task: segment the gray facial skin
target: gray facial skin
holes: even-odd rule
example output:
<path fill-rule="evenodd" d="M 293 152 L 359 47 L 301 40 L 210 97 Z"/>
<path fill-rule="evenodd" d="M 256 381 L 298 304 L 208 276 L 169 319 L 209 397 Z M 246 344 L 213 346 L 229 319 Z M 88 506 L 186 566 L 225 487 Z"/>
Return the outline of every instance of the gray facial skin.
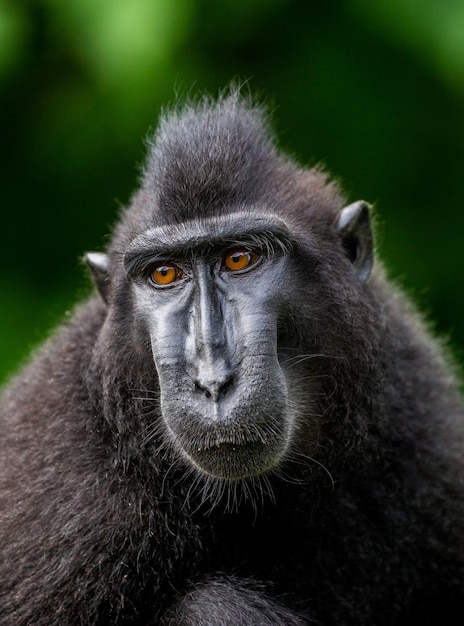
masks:
<path fill-rule="evenodd" d="M 139 323 L 149 336 L 161 390 L 161 411 L 169 435 L 181 453 L 199 469 L 210 476 L 234 481 L 260 474 L 276 466 L 285 454 L 292 439 L 296 419 L 289 404 L 288 380 L 278 354 L 278 325 L 287 308 L 285 283 L 292 270 L 291 252 L 294 242 L 281 218 L 236 212 L 219 219 L 203 219 L 180 225 L 150 228 L 133 240 L 125 254 L 124 265 L 131 285 Z M 353 261 L 362 282 L 370 275 L 373 244 L 368 236 L 361 246 L 363 226 L 368 218 L 368 206 L 361 202 L 349 206 L 341 213 L 339 230 L 342 241 L 353 239 Z M 236 270 L 225 266 L 225 258 L 234 251 L 248 253 L 253 257 L 246 267 Z M 176 276 L 167 284 L 157 284 L 152 273 L 158 268 L 174 272 Z"/>
<path fill-rule="evenodd" d="M 277 329 L 282 288 L 287 264 L 285 253 L 291 246 L 288 233 L 280 219 L 255 219 L 244 224 L 244 215 L 228 216 L 227 224 L 195 223 L 185 234 L 168 227 L 167 245 L 163 244 L 164 228 L 152 229 L 135 239 L 124 261 L 141 321 L 148 331 L 161 389 L 161 409 L 168 431 L 179 448 L 199 469 L 213 476 L 235 480 L 261 473 L 276 465 L 286 450 L 293 433 L 286 379 L 277 355 Z M 232 251 L 247 251 L 253 257 L 246 268 L 236 270 L 227 268 L 223 259 Z M 156 267 L 174 267 L 178 274 L 171 284 L 156 284 L 150 274 Z"/>

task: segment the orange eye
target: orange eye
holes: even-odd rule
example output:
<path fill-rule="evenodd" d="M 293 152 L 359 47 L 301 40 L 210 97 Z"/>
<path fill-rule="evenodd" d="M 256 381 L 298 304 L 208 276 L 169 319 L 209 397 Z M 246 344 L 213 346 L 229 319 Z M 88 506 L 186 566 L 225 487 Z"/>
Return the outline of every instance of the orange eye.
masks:
<path fill-rule="evenodd" d="M 154 282 L 159 285 L 168 285 L 176 281 L 179 277 L 179 273 L 178 269 L 174 266 L 166 265 L 162 265 L 164 266 L 159 266 L 154 269 L 151 274 L 151 277 Z"/>
<path fill-rule="evenodd" d="M 224 259 L 224 265 L 228 270 L 233 271 L 238 271 L 243 270 L 252 265 L 257 261 L 258 255 L 255 253 L 245 249 L 236 249 L 238 250 L 233 250 L 226 255 Z"/>

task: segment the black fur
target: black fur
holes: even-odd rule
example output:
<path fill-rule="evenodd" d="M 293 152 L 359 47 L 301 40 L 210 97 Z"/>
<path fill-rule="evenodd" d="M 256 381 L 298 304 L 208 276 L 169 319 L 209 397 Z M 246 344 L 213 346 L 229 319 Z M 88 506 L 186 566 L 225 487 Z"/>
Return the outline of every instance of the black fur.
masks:
<path fill-rule="evenodd" d="M 345 203 L 336 186 L 321 171 L 303 169 L 277 151 L 263 112 L 235 92 L 214 102 L 206 100 L 165 116 L 152 142 L 141 186 L 116 227 L 97 281 L 105 300 L 98 295 L 82 304 L 3 393 L 1 424 L 0 624 L 7 626 L 91 625 L 96 624 L 263 625 L 319 623 L 323 625 L 461 624 L 464 617 L 464 412 L 449 358 L 402 295 L 385 278 L 378 263 L 367 280 L 361 280 L 354 269 L 356 240 L 341 242 L 336 222 Z M 279 317 L 278 340 L 279 358 L 285 370 L 295 417 L 295 434 L 283 462 L 267 475 L 229 484 L 201 474 L 183 458 L 165 431 L 159 405 L 159 384 L 146 330 L 137 317 L 123 265 L 125 252 L 136 236 L 150 228 L 188 228 L 188 221 L 237 212 L 271 214 L 285 222 L 293 237 L 287 276 L 281 287 L 285 309 Z"/>

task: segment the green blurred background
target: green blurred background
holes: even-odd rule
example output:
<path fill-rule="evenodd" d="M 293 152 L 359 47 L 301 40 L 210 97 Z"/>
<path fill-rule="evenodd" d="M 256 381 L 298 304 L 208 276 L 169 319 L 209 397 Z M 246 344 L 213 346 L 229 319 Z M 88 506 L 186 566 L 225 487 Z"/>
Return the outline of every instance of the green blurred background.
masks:
<path fill-rule="evenodd" d="M 80 259 L 83 251 L 102 248 L 119 206 L 129 200 L 144 153 L 143 139 L 156 122 L 160 109 L 179 95 L 217 90 L 235 76 L 250 79 L 251 90 L 267 97 L 272 107 L 281 145 L 307 164 L 322 162 L 342 181 L 350 201 L 361 198 L 376 204 L 379 230 L 378 245 L 394 279 L 399 280 L 435 321 L 438 332 L 449 337 L 462 361 L 464 345 L 463 292 L 464 176 L 464 2 L 460 0 L 325 0 L 72 0 L 0 1 L 0 87 L 2 163 L 1 167 L 0 380 L 4 380 L 90 286 Z"/>

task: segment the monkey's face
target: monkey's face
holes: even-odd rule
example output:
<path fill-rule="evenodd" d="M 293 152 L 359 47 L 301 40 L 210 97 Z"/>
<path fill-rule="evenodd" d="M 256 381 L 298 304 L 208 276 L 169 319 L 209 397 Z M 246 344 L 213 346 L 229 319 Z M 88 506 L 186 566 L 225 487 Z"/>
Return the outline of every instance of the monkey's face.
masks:
<path fill-rule="evenodd" d="M 283 223 L 267 217 L 265 223 L 259 218 L 235 214 L 212 224 L 196 223 L 175 227 L 151 229 L 136 239 L 126 255 L 125 265 L 133 285 L 136 315 L 149 337 L 160 383 L 162 416 L 170 439 L 187 459 L 207 475 L 230 480 L 237 480 L 262 473 L 276 466 L 285 454 L 292 437 L 294 420 L 289 407 L 287 381 L 278 359 L 277 330 L 288 261 L 286 255 L 291 245 Z M 169 229 L 169 246 L 164 239 Z"/>
<path fill-rule="evenodd" d="M 124 257 L 124 267 L 133 292 L 134 318 L 144 336 L 143 345 L 149 345 L 159 378 L 161 411 L 165 432 L 172 443 L 189 462 L 209 476 L 234 481 L 261 474 L 278 466 L 289 448 L 297 427 L 295 389 L 298 372 L 294 367 L 290 377 L 279 356 L 289 345 L 279 345 L 280 329 L 286 325 L 307 327 L 312 308 L 305 295 L 307 264 L 298 265 L 293 251 L 300 246 L 300 235 L 293 234 L 281 218 L 255 211 L 228 214 L 150 228 L 133 238 Z M 361 282 L 367 280 L 372 264 L 372 242 L 367 204 L 359 202 L 342 209 L 334 228 L 338 258 L 347 256 L 352 265 L 350 276 Z M 303 403 L 308 408 L 313 404 L 307 376 Z M 102 272 L 106 265 L 98 257 L 88 261 Z M 334 271 L 330 261 L 324 272 Z M 317 302 L 312 295 L 312 307 Z M 306 354 L 301 362 L 311 357 Z"/>

